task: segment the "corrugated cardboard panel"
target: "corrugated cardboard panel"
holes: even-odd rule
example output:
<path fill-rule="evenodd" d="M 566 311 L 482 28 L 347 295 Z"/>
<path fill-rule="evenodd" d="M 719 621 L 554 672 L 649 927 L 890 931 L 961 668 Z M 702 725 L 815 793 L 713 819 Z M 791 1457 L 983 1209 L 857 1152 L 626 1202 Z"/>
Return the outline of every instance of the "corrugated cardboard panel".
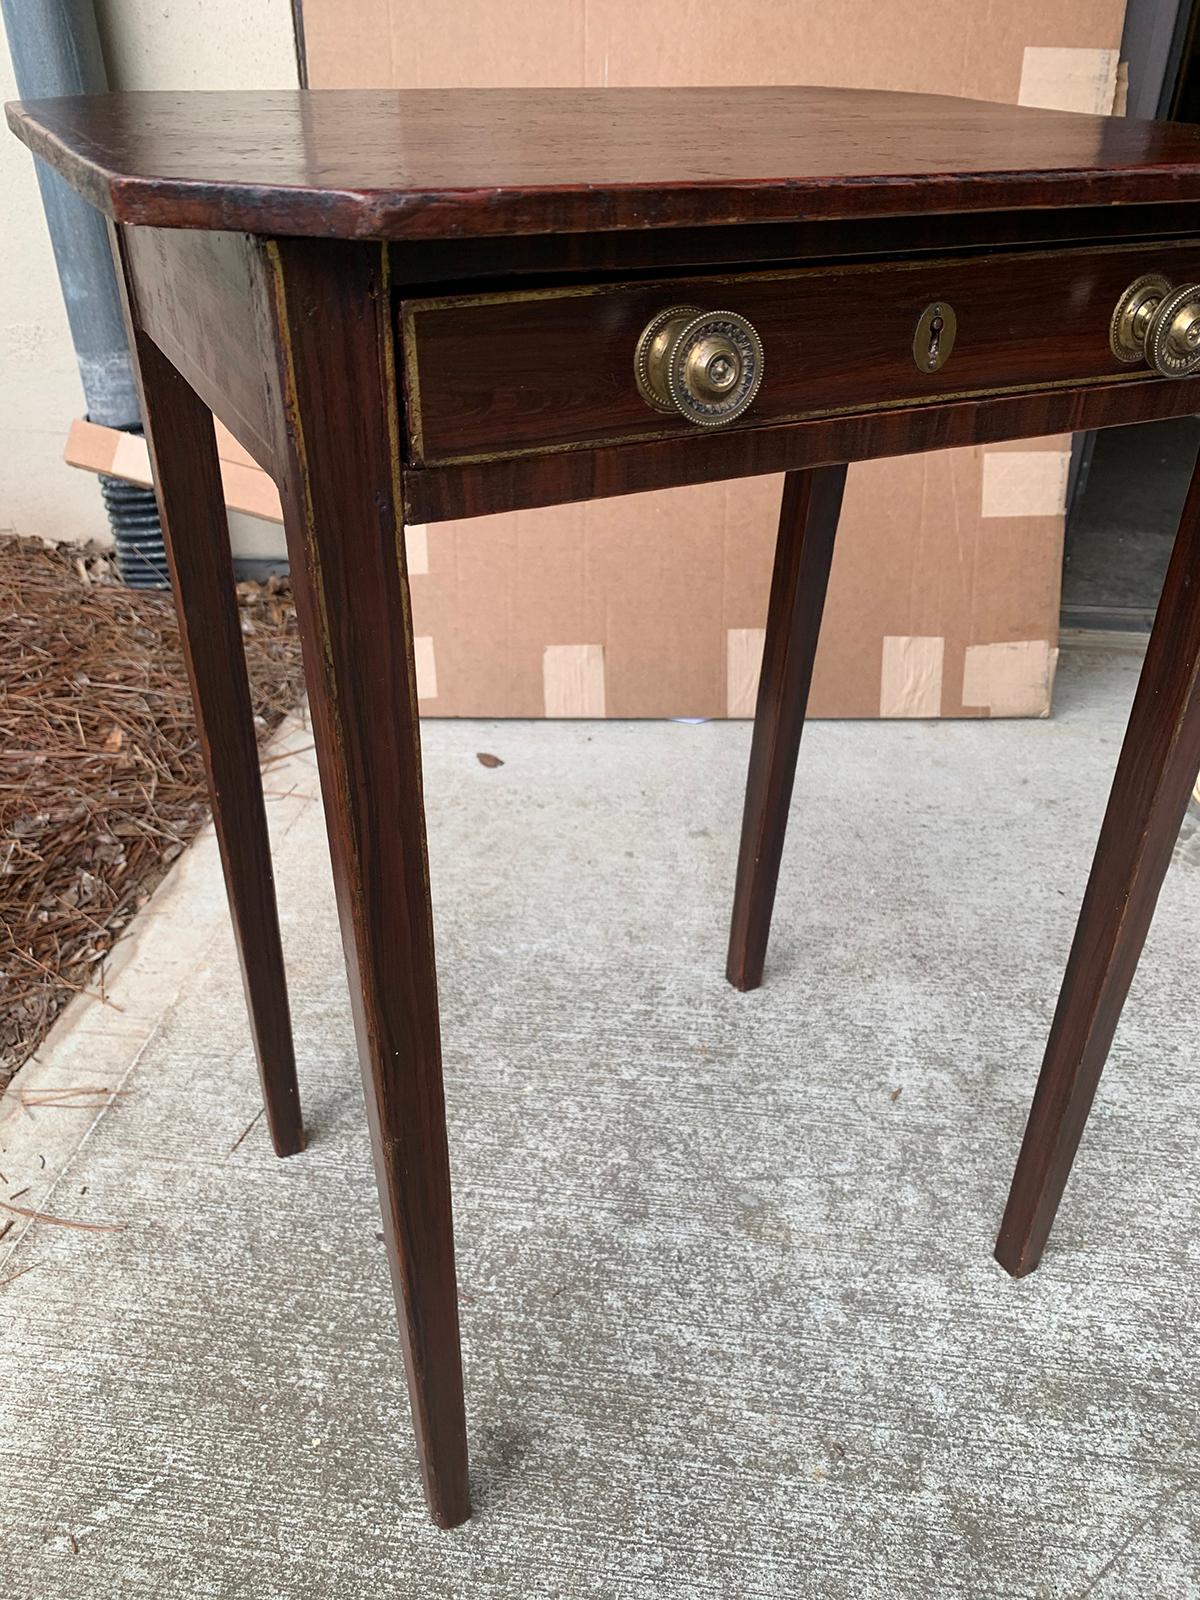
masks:
<path fill-rule="evenodd" d="M 749 83 L 803 83 L 903 89 L 1017 102 L 1027 50 L 1118 50 L 1124 16 L 1124 0 L 1006 0 L 1005 5 L 979 5 L 977 0 L 857 0 L 789 0 L 736 0 L 698 5 L 695 0 L 659 0 L 641 6 L 626 0 L 527 0 L 519 6 L 500 6 L 493 0 L 459 0 L 451 7 L 434 0 L 302 0 L 309 80 L 312 87 L 590 86 Z"/>
<path fill-rule="evenodd" d="M 108 475 L 147 487 L 153 485 L 148 446 L 144 437 L 90 422 L 83 418 L 72 422 L 64 452 L 65 463 L 88 471 Z M 272 481 L 218 422 L 217 439 L 224 498 L 227 508 L 266 522 L 281 523 L 282 514 L 278 491 Z"/>
<path fill-rule="evenodd" d="M 970 0 L 864 0 L 733 0 L 721 5 L 684 0 L 532 0 L 513 8 L 487 0 L 303 0 L 309 76 L 312 86 L 597 86 L 791 82 L 916 90 L 1077 109 L 1111 108 L 1125 0 L 1010 0 L 998 7 Z M 428 528 L 426 573 L 412 569 L 417 630 L 436 644 L 438 695 L 421 709 L 437 715 L 544 715 L 546 648 L 587 645 L 602 650 L 605 716 L 746 716 L 751 641 L 764 624 L 781 479 L 761 478 Z M 857 465 L 850 472 L 811 698 L 813 715 L 877 717 L 889 702 L 884 692 L 886 639 L 890 664 L 924 662 L 905 693 L 929 715 L 935 693 L 932 659 L 911 641 L 941 640 L 940 714 L 999 715 L 992 699 L 963 700 L 967 651 L 1042 641 L 1047 661 L 1057 636 L 1062 529 L 1059 487 L 1067 439 L 1016 444 L 1028 460 L 988 464 L 980 449 Z M 1023 696 L 997 690 L 1003 704 L 1045 713 L 1052 673 L 1026 677 Z M 1003 650 L 972 660 L 979 665 L 1011 659 Z"/>

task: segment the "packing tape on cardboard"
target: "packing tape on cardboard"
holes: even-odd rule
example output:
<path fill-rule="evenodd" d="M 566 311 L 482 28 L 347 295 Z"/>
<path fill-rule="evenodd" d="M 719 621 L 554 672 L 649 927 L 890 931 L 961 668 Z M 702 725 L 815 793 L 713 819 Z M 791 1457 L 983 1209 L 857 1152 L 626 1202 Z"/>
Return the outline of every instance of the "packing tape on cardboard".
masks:
<path fill-rule="evenodd" d="M 945 641 L 942 636 L 884 636 L 883 641 L 880 698 L 880 716 L 884 718 L 933 718 L 941 715 L 941 707 Z"/>
<path fill-rule="evenodd" d="M 1034 516 L 1061 516 L 1065 510 L 1070 457 L 1070 451 L 1028 451 L 984 450 L 980 516 L 988 518 Z"/>
<path fill-rule="evenodd" d="M 1112 114 L 1119 117 L 1125 117 L 1128 113 L 1129 75 L 1129 65 L 1127 61 L 1122 61 L 1118 63 L 1112 108 Z"/>
<path fill-rule="evenodd" d="M 601 644 L 547 645 L 543 654 L 544 715 L 548 718 L 603 718 L 606 714 L 604 648 Z"/>
<path fill-rule="evenodd" d="M 1084 47 L 1040 47 L 1027 46 L 1024 50 L 1017 104 L 1029 107 L 1106 115 L 1112 113 L 1116 96 L 1119 53 L 1116 49 Z"/>
<path fill-rule="evenodd" d="M 765 628 L 747 628 L 743 629 L 727 629 L 726 636 L 727 695 L 726 716 L 732 718 L 753 718 L 756 710 L 758 689 L 765 638 Z"/>
<path fill-rule="evenodd" d="M 413 641 L 418 700 L 436 699 L 438 693 L 434 644 L 432 636 L 415 636 Z"/>
<path fill-rule="evenodd" d="M 986 708 L 991 716 L 1048 716 L 1053 683 L 1059 651 L 1047 640 L 1025 640 L 968 646 L 965 653 L 962 698 L 964 708 Z"/>
<path fill-rule="evenodd" d="M 404 532 L 407 573 L 410 577 L 428 575 L 429 570 L 427 524 L 406 525 Z"/>

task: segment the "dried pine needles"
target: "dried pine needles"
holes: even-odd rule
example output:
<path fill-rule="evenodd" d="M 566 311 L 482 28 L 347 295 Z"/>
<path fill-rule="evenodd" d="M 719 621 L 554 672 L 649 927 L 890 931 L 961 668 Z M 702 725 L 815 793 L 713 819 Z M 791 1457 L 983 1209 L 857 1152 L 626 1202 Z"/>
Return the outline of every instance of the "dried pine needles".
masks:
<path fill-rule="evenodd" d="M 85 991 L 104 1004 L 103 959 L 173 860 L 200 827 L 207 811 L 204 777 L 171 597 L 118 587 L 104 552 L 0 535 L 0 1087 L 35 1050 L 65 1001 Z M 298 703 L 302 690 L 298 639 L 286 582 L 238 586 L 256 722 L 264 736 Z"/>

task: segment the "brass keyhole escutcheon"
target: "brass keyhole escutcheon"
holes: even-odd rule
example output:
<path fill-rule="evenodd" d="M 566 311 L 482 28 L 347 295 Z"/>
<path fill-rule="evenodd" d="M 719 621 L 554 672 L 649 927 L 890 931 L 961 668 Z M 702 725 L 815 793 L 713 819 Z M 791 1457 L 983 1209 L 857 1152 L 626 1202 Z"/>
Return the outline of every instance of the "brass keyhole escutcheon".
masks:
<path fill-rule="evenodd" d="M 957 329 L 957 318 L 953 307 L 946 301 L 936 301 L 926 307 L 919 318 L 913 340 L 913 358 L 918 369 L 926 373 L 938 371 L 948 361 L 954 346 Z"/>

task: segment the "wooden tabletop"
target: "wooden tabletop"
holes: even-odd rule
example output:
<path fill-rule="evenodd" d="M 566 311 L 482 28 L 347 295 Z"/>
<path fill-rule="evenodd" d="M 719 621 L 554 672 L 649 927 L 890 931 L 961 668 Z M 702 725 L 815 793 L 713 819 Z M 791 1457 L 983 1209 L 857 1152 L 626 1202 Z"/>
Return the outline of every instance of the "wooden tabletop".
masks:
<path fill-rule="evenodd" d="M 780 87 L 578 90 L 466 90 L 129 93 L 15 103 L 6 109 L 13 131 L 101 209 L 122 223 L 361 238 L 437 238 L 1017 208 L 1200 200 L 1200 128 L 998 105 L 954 98 L 867 90 Z"/>

